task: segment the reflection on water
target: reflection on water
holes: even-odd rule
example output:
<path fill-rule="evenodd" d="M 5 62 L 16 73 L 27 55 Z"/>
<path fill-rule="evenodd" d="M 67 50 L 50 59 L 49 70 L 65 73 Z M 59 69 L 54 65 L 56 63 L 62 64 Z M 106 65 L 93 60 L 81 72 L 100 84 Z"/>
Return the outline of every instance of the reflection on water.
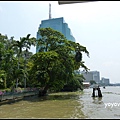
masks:
<path fill-rule="evenodd" d="M 93 101 L 92 103 L 98 104 L 102 104 L 103 103 L 102 98 L 103 97 L 92 97 Z"/>
<path fill-rule="evenodd" d="M 38 98 L 37 96 L 31 97 L 27 97 L 22 100 L 14 101 L 6 104 L 2 103 L 0 103 L 0 118 L 91 118 L 89 119 L 96 118 L 120 118 L 120 87 L 116 87 L 108 86 L 110 87 L 106 87 L 106 89 L 100 88 L 102 93 L 103 97 L 99 98 L 100 97 L 91 97 L 92 95 L 92 88 L 86 89 L 85 88 L 83 94 L 79 93 L 81 92 L 67 92 L 50 94 L 50 95 Z M 111 107 L 110 105 L 113 104 L 114 102 L 114 106 Z M 109 106 L 107 106 L 105 108 L 105 104 Z"/>
<path fill-rule="evenodd" d="M 100 88 L 103 96 L 102 98 L 94 97 L 95 98 L 91 97 L 92 92 L 92 88 L 88 89 L 86 89 L 85 88 L 84 93 L 81 98 L 83 106 L 84 106 L 82 110 L 85 112 L 83 113 L 89 117 L 87 118 L 120 118 L 120 104 L 119 106 L 120 100 L 120 88 L 119 86 L 115 87 L 111 86 L 107 86 L 109 87 L 106 87 L 106 89 Z M 105 104 L 107 104 L 106 108 L 105 109 Z M 112 106 L 113 105 L 115 106 Z"/>

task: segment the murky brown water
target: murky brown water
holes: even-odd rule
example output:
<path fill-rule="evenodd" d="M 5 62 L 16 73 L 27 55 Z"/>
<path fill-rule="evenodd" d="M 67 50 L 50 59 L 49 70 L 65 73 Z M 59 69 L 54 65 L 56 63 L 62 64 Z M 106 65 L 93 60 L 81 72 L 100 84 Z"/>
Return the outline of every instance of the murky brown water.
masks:
<path fill-rule="evenodd" d="M 37 96 L 35 97 L 30 97 L 20 101 L 9 104 L 4 104 L 0 106 L 0 118 L 84 118 L 84 116 L 81 110 L 82 105 L 81 107 L 80 101 L 79 103 L 78 101 L 80 93 L 81 92 L 72 92 L 68 93 L 64 92 L 65 93 L 57 93 L 51 94 L 48 96 L 43 97 L 39 98 Z"/>
<path fill-rule="evenodd" d="M 84 89 L 84 93 L 82 94 L 79 92 L 72 92 L 66 93 L 68 92 L 61 93 L 57 93 L 51 94 L 47 96 L 39 98 L 37 96 L 33 97 L 28 97 L 22 100 L 11 103 L 3 104 L 0 103 L 0 118 L 120 118 L 120 104 L 119 106 L 115 104 L 113 107 L 107 105 L 105 109 L 105 103 L 120 103 L 120 87 L 106 87 L 106 89 L 101 88 L 101 89 L 103 96 L 101 99 L 96 97 L 96 98 L 93 99 L 91 96 L 92 94 L 92 88 L 88 89 Z"/>

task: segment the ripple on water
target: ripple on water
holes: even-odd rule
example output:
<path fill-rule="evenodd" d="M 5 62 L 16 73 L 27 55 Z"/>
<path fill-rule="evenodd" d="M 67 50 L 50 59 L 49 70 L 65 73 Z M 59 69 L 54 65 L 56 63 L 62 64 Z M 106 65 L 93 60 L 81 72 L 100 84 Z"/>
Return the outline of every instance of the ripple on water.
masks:
<path fill-rule="evenodd" d="M 119 98 L 120 100 L 119 94 L 120 96 L 120 91 L 119 87 L 106 87 L 106 89 L 101 89 L 103 96 L 101 100 L 97 99 L 99 98 L 94 98 L 94 99 L 90 96 L 92 93 L 92 89 L 90 89 L 84 90 L 84 94 L 83 97 L 81 97 L 82 102 L 84 106 L 82 110 L 85 112 L 83 113 L 89 117 L 87 118 L 118 118 L 120 114 L 119 115 L 120 106 L 112 107 L 113 108 L 109 107 L 105 108 L 105 103 L 120 103 L 120 102 Z"/>

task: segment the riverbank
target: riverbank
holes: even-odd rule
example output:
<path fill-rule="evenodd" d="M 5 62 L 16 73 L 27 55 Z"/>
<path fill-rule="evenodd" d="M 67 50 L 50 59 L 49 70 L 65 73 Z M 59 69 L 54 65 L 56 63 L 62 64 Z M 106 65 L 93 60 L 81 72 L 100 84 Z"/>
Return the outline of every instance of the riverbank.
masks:
<path fill-rule="evenodd" d="M 0 91 L 0 103 L 3 101 L 9 101 L 13 100 L 14 101 L 16 99 L 20 99 L 21 97 L 21 99 L 28 96 L 28 97 L 31 96 L 38 95 L 39 93 L 39 89 L 35 88 L 24 88 L 26 89 L 22 88 L 24 89 L 18 88 L 16 89 L 11 90 L 13 91 L 9 90 L 9 91 L 4 90 Z"/>
<path fill-rule="evenodd" d="M 82 105 L 80 99 L 81 94 L 83 94 L 83 92 L 79 91 L 75 92 L 66 92 L 52 93 L 47 96 L 39 97 L 38 96 L 28 97 L 25 99 L 9 104 L 7 104 L 1 105 L 0 110 L 0 114 L 1 118 L 86 118 L 86 116 L 84 115 L 82 110 L 81 110 L 83 106 Z"/>

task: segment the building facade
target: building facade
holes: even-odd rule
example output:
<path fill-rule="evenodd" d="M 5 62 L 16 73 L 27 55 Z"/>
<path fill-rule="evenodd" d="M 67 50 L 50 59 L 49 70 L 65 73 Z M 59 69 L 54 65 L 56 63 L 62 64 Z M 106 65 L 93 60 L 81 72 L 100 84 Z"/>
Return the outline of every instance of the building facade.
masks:
<path fill-rule="evenodd" d="M 71 32 L 71 29 L 69 28 L 67 22 L 66 24 L 63 17 L 59 17 L 61 18 L 56 18 L 44 20 L 41 21 L 41 24 L 40 24 L 38 29 L 43 28 L 48 28 L 49 27 L 60 32 L 65 36 L 67 40 L 71 40 L 71 41 L 75 42 L 75 38 L 73 36 Z M 36 52 L 38 52 L 40 48 L 40 47 L 37 46 L 36 48 Z M 38 33 L 37 31 L 37 39 L 39 39 L 41 37 Z"/>
<path fill-rule="evenodd" d="M 98 85 L 100 82 L 100 75 L 99 71 L 94 71 L 86 72 L 82 71 L 81 74 L 83 74 L 84 78 L 85 76 L 85 81 L 87 82 L 91 82 L 89 81 L 94 80 Z"/>
<path fill-rule="evenodd" d="M 107 78 L 102 77 L 101 80 L 101 84 L 104 85 L 109 85 L 110 84 L 110 80 Z"/>

